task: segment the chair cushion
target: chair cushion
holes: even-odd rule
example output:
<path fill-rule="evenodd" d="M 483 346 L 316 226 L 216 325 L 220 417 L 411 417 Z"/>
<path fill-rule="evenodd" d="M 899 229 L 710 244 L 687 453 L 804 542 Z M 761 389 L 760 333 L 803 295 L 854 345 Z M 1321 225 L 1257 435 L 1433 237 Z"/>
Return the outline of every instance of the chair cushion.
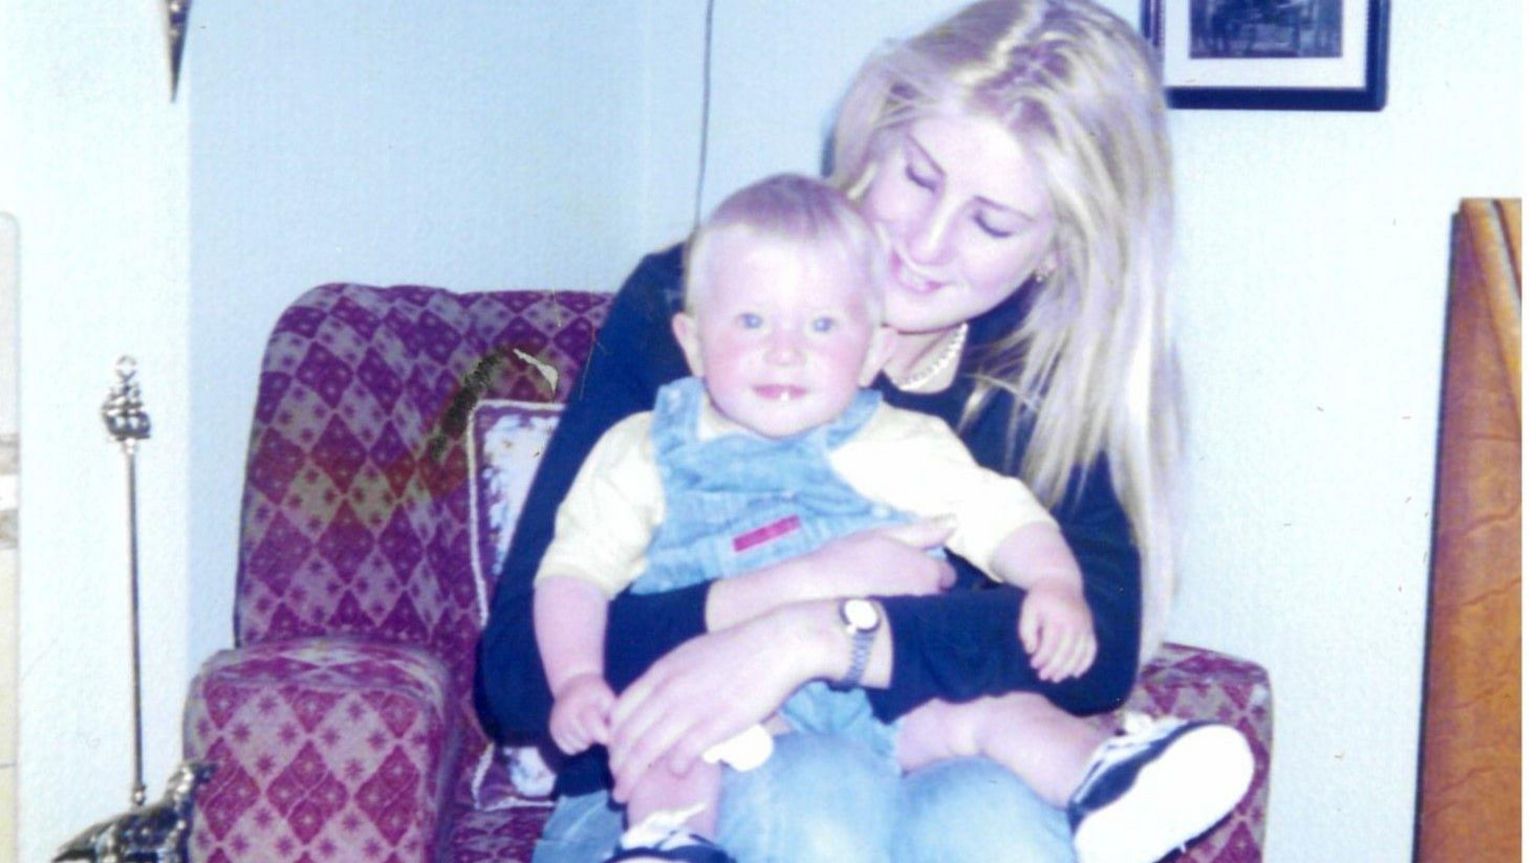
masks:
<path fill-rule="evenodd" d="M 476 581 L 478 607 L 482 627 L 488 620 L 490 598 L 511 543 L 512 533 L 543 451 L 559 419 L 563 405 L 509 400 L 483 400 L 475 406 L 467 429 L 471 483 L 470 516 L 472 560 Z"/>
<path fill-rule="evenodd" d="M 448 799 L 447 768 L 454 764 L 462 715 L 455 709 L 448 672 L 442 662 L 420 649 L 343 638 L 315 638 L 263 644 L 220 652 L 207 661 L 192 683 L 185 716 L 186 756 L 215 762 L 216 772 L 201 792 L 190 847 L 192 860 L 219 863 L 248 860 L 293 861 L 326 859 L 325 848 L 377 848 L 379 860 L 431 861 Z"/>
<path fill-rule="evenodd" d="M 552 809 L 551 803 L 524 803 L 518 806 L 492 811 L 479 810 L 465 806 L 455 810 L 449 842 L 449 852 L 446 858 L 454 863 L 525 863 L 531 859 L 533 848 Z"/>
<path fill-rule="evenodd" d="M 511 543 L 512 533 L 546 444 L 558 421 L 562 405 L 520 401 L 487 399 L 476 404 L 467 428 L 471 483 L 470 514 L 471 543 L 482 626 L 488 619 L 490 599 Z M 553 788 L 555 775 L 536 746 L 496 746 L 486 740 L 478 755 L 471 780 L 471 797 L 478 808 L 492 810 L 519 806 L 530 800 L 547 799 Z"/>

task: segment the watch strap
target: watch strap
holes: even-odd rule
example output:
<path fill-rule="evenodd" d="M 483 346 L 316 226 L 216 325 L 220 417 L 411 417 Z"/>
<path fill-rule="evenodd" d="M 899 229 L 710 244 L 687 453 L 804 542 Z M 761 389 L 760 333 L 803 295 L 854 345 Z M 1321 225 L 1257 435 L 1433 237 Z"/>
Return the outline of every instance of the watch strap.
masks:
<path fill-rule="evenodd" d="M 848 668 L 842 677 L 830 685 L 836 690 L 847 690 L 858 686 L 862 680 L 871 656 L 876 633 L 879 627 L 878 623 L 870 628 L 859 628 L 849 624 L 844 624 L 851 641 L 851 656 Z"/>
<path fill-rule="evenodd" d="M 852 634 L 852 655 L 849 667 L 844 676 L 833 685 L 835 689 L 844 690 L 851 689 L 857 686 L 862 679 L 867 668 L 875 635 L 874 631 L 860 631 Z"/>

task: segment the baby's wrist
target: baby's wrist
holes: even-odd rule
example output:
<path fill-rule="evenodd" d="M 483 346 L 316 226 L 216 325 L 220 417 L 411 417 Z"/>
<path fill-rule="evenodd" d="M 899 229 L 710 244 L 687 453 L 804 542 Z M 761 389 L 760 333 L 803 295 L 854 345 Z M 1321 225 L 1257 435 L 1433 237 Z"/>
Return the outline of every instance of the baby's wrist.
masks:
<path fill-rule="evenodd" d="M 562 676 L 558 682 L 551 681 L 551 693 L 557 700 L 565 696 L 578 686 L 588 684 L 594 679 L 598 682 L 604 682 L 600 670 L 592 669 L 585 669 L 571 672 Z"/>

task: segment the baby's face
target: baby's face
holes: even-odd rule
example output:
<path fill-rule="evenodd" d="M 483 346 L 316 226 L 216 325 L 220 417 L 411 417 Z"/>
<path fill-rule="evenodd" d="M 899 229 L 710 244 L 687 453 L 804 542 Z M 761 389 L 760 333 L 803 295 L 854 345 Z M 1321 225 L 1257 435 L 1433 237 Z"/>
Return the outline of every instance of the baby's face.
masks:
<path fill-rule="evenodd" d="M 766 437 L 788 437 L 833 420 L 850 404 L 860 386 L 870 382 L 887 355 L 888 334 L 876 322 L 867 274 L 842 255 L 816 245 L 759 236 L 741 228 L 730 228 L 713 238 L 692 315 L 679 314 L 673 326 L 694 373 L 701 377 L 716 409 L 734 423 Z"/>

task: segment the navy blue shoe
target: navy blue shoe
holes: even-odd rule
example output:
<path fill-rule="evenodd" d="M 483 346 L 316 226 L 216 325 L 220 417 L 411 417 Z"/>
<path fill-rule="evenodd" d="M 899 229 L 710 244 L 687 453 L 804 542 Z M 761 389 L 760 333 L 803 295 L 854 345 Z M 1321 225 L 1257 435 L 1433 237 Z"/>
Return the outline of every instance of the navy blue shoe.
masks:
<path fill-rule="evenodd" d="M 1245 737 L 1233 727 L 1211 722 L 1192 722 L 1169 718 L 1154 721 L 1140 714 L 1127 718 L 1128 731 L 1103 743 L 1092 757 L 1084 779 L 1068 802 L 1067 811 L 1079 863 L 1154 863 L 1220 821 L 1241 800 L 1250 783 L 1254 768 L 1254 759 Z"/>

